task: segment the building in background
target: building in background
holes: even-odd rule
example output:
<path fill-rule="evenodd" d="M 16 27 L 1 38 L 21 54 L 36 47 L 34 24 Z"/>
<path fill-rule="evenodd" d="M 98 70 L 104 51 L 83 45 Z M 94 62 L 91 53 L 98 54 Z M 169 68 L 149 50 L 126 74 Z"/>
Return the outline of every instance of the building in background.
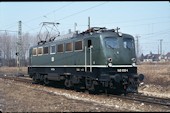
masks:
<path fill-rule="evenodd" d="M 170 52 L 168 52 L 168 53 L 164 55 L 158 54 L 154 54 L 151 52 L 148 54 L 144 55 L 142 54 L 140 58 L 140 61 L 143 62 L 166 62 L 170 61 Z"/>
<path fill-rule="evenodd" d="M 168 52 L 165 57 L 166 62 L 167 61 L 170 61 L 170 52 Z"/>

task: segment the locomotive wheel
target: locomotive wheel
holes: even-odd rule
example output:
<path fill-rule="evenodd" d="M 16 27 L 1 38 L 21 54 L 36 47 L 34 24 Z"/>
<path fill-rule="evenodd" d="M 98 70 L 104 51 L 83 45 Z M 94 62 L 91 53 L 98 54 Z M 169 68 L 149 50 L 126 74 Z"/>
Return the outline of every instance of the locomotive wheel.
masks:
<path fill-rule="evenodd" d="M 35 83 L 36 81 L 36 79 L 34 74 L 32 78 Z"/>
<path fill-rule="evenodd" d="M 93 85 L 92 87 L 88 89 L 89 94 L 99 94 L 99 89 L 97 88 L 98 87 Z"/>
<path fill-rule="evenodd" d="M 98 94 L 99 92 L 99 91 L 97 87 L 96 85 L 95 87 L 95 82 L 91 79 L 90 78 L 86 78 L 85 82 L 86 80 L 85 84 L 86 82 L 86 89 L 88 89 L 89 94 Z"/>
<path fill-rule="evenodd" d="M 64 84 L 66 89 L 71 89 L 73 85 L 72 84 L 71 80 L 68 78 L 66 78 Z"/>
<path fill-rule="evenodd" d="M 36 75 L 35 73 L 32 77 L 33 83 L 38 83 L 38 81 L 36 77 Z"/>
<path fill-rule="evenodd" d="M 48 85 L 49 83 L 49 79 L 48 81 L 47 75 L 45 75 L 43 80 L 45 85 Z"/>
<path fill-rule="evenodd" d="M 75 86 L 74 84 L 74 90 L 78 92 L 85 92 L 85 87 L 80 84 L 76 84 Z"/>
<path fill-rule="evenodd" d="M 105 88 L 104 91 L 106 95 L 111 94 L 117 94 L 117 91 L 115 89 L 109 88 Z"/>

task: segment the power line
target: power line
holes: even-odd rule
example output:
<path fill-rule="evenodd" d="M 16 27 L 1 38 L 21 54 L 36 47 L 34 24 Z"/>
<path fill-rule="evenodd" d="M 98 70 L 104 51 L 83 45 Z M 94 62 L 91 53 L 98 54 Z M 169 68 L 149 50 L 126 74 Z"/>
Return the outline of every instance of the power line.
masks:
<path fill-rule="evenodd" d="M 139 43 L 144 45 L 146 44 L 150 44 L 153 45 L 154 44 L 158 44 L 158 42 L 152 42 L 148 43 Z M 163 42 L 163 44 L 170 44 L 170 42 Z"/>
<path fill-rule="evenodd" d="M 120 21 L 107 23 L 94 23 L 94 25 L 102 24 L 106 24 L 119 23 L 126 23 L 140 21 L 147 20 L 151 20 L 155 19 L 153 20 L 160 18 L 170 18 L 170 16 L 166 17 L 159 17 L 149 18 L 139 19 L 126 21 Z M 138 24 L 141 25 L 148 25 L 146 24 Z M 156 23 L 150 23 L 153 24 L 158 24 Z M 170 22 L 169 20 L 168 22 Z M 161 23 L 162 23 L 162 22 L 161 21 Z M 163 21 L 163 23 L 164 23 L 164 22 Z M 124 26 L 123 25 L 123 27 L 124 27 Z"/>
<path fill-rule="evenodd" d="M 37 28 L 33 28 L 27 31 L 27 32 L 35 30 L 41 28 L 39 27 L 35 27 Z"/>
<path fill-rule="evenodd" d="M 22 22 L 22 24 L 28 28 L 30 29 L 26 32 L 33 30 L 35 30 L 35 28 L 33 28 L 26 24 Z M 37 30 L 39 27 L 36 27 Z"/>
<path fill-rule="evenodd" d="M 67 18 L 75 15 L 89 10 L 102 5 L 107 3 L 109 2 L 106 2 L 99 4 L 88 8 L 80 11 L 72 14 L 64 17 L 60 19 L 54 21 L 59 21 Z"/>
<path fill-rule="evenodd" d="M 6 25 L 2 26 L 2 28 L 8 29 L 13 27 L 17 25 L 18 22 L 15 22 L 15 24 L 13 23 Z"/>
<path fill-rule="evenodd" d="M 150 37 L 153 37 L 155 35 L 159 35 L 166 34 L 170 33 L 170 29 L 165 29 L 167 30 L 162 30 L 157 32 L 144 34 L 138 34 L 141 35 L 152 35 L 147 37 L 142 37 L 142 39 Z"/>
<path fill-rule="evenodd" d="M 18 32 L 18 31 L 6 30 L 0 30 L 0 31 L 9 32 Z"/>
<path fill-rule="evenodd" d="M 25 22 L 24 21 L 24 25 L 30 28 L 32 28 L 27 31 L 28 32 L 34 30 L 39 28 L 40 27 L 33 28 L 27 25 L 26 23 L 30 23 L 28 22 L 35 20 L 39 18 L 44 17 L 50 14 L 50 13 L 58 11 L 72 4 L 73 4 L 73 2 L 68 4 L 67 4 L 60 7 L 50 12 L 45 14 L 44 16 L 40 16 Z"/>
<path fill-rule="evenodd" d="M 69 17 L 73 16 L 80 13 L 94 8 L 100 6 L 104 4 L 106 4 L 106 2 L 104 3 L 102 3 L 94 6 L 80 11 L 76 13 L 74 13 L 68 16 L 62 18 L 56 21 L 62 20 Z M 34 30 L 40 27 L 35 27 L 37 28 L 32 28 L 28 31 Z"/>
<path fill-rule="evenodd" d="M 44 16 L 48 15 L 53 12 L 59 11 L 60 10 L 74 3 L 74 2 L 67 4 L 60 7 L 52 11 L 45 14 Z M 8 27 L 4 26 L 6 25 L 2 26 L 7 28 L 4 29 L 8 29 L 16 26 L 18 22 L 18 21 L 14 23 L 16 24 L 10 24 L 6 26 L 10 26 Z M 39 16 L 39 17 L 34 18 L 30 20 L 28 20 L 24 23 L 28 23 L 35 20 L 43 17 L 43 16 Z"/>
<path fill-rule="evenodd" d="M 45 15 L 45 16 L 50 14 L 51 13 L 58 11 L 72 4 L 73 4 L 73 2 L 68 4 L 67 4 L 55 10 L 53 10 L 53 11 L 46 14 Z"/>
<path fill-rule="evenodd" d="M 16 24 L 13 24 L 7 27 L 5 27 L 5 29 L 9 29 L 17 26 L 17 22 Z"/>
<path fill-rule="evenodd" d="M 68 4 L 67 4 L 60 7 L 52 11 L 47 13 L 42 16 L 37 17 L 27 21 L 24 23 L 29 23 L 29 22 L 43 17 L 49 15 L 49 14 L 60 10 L 72 4 L 73 4 L 73 2 Z"/>
<path fill-rule="evenodd" d="M 143 24 L 139 24 L 127 26 L 120 26 L 123 27 L 128 27 L 139 26 L 139 27 L 144 25 L 155 24 L 170 23 L 170 21 L 165 21 L 167 22 L 161 22 L 151 23 Z"/>

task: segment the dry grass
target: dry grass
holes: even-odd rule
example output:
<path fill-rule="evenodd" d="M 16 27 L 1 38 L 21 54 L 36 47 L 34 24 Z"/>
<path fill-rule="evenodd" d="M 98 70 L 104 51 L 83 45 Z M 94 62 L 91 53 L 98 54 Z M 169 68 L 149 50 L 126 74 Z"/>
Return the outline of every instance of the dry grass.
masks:
<path fill-rule="evenodd" d="M 21 66 L 20 71 L 19 70 L 19 68 L 15 67 L 0 67 L 0 74 L 16 74 L 17 72 L 17 71 L 21 73 L 26 74 L 27 74 L 27 67 L 22 67 Z"/>
<path fill-rule="evenodd" d="M 145 83 L 149 83 L 159 85 L 166 86 L 170 85 L 170 64 L 141 64 L 143 65 L 138 65 L 138 73 L 141 73 L 145 75 L 145 79 L 144 81 Z"/>

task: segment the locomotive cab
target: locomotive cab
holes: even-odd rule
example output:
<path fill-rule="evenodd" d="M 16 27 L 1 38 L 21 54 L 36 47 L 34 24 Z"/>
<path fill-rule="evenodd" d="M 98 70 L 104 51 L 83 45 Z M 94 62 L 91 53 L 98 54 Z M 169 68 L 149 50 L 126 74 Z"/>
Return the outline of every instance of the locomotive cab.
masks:
<path fill-rule="evenodd" d="M 103 39 L 103 43 L 104 41 L 103 47 L 105 51 L 104 52 L 106 53 L 104 53 L 107 59 L 108 58 L 111 62 L 112 60 L 112 65 L 130 65 L 134 63 L 136 63 L 136 57 L 135 53 L 134 40 L 132 36 L 125 35 L 125 36 L 123 35 L 122 37 L 116 36 L 112 35 L 114 36 L 105 36 Z"/>
<path fill-rule="evenodd" d="M 107 77 L 103 77 L 107 75 L 109 79 L 108 81 L 111 81 L 109 86 L 111 89 L 111 84 L 115 84 L 114 88 L 119 89 L 120 89 L 121 92 L 137 92 L 137 89 L 140 83 L 143 81 L 144 77 L 142 74 L 140 75 L 137 74 L 136 57 L 135 49 L 135 45 L 133 36 L 127 34 L 123 34 L 119 35 L 118 33 L 114 32 L 109 32 L 104 34 L 103 34 L 100 38 L 103 51 L 103 56 L 105 56 L 103 59 L 102 63 L 108 66 L 108 67 L 104 72 L 106 73 L 101 74 L 100 78 L 105 78 Z"/>

